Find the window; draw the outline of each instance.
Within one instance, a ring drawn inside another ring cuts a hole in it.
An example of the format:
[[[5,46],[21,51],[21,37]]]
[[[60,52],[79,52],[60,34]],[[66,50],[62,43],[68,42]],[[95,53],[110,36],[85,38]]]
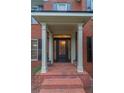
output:
[[[88,11],[92,11],[93,9],[93,0],[87,0],[87,9]]]
[[[87,62],[92,63],[92,56],[93,58],[92,51],[92,37],[87,37]]]
[[[42,1],[47,2],[49,0],[44,0]]]
[[[71,9],[71,5],[68,3],[54,3],[53,6],[53,10],[64,11],[72,10]]]
[[[42,5],[38,5],[36,6],[32,6],[32,7],[31,11],[34,12],[39,12],[43,10],[43,6]]]
[[[38,59],[38,40],[36,39],[32,39],[31,42],[31,57],[32,61],[37,61]]]

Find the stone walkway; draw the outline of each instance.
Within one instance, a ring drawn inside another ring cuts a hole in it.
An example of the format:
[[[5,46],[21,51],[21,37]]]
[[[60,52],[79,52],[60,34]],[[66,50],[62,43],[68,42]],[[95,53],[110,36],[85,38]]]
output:
[[[48,68],[48,72],[44,74],[38,73],[32,77],[32,93],[93,93],[92,90],[92,79],[87,72],[84,71],[83,73],[77,73],[76,71],[76,67],[73,65],[69,63],[54,63],[53,65]]]

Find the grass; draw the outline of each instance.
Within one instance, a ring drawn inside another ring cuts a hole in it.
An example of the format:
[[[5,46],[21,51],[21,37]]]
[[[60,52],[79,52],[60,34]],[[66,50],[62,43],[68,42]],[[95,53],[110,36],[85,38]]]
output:
[[[34,68],[33,67],[31,71],[32,73],[33,74],[34,74],[41,70],[41,66],[40,65]]]

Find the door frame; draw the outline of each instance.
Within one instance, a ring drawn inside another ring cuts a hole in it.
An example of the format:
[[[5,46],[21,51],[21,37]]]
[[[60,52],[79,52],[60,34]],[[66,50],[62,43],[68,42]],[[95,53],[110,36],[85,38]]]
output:
[[[54,50],[54,40],[70,40],[70,59],[67,61],[71,62],[71,38],[53,38],[53,51],[55,51],[57,50]],[[53,53],[53,59],[55,63],[56,63],[60,62],[56,60],[54,58],[54,52]],[[62,62],[65,63],[67,62]]]

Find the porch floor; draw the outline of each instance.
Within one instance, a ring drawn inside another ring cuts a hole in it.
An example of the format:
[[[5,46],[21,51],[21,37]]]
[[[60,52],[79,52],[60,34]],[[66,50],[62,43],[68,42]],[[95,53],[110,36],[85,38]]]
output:
[[[46,73],[40,73],[40,72],[33,76],[32,79],[32,93],[93,93],[92,90],[92,79],[87,72],[84,71],[83,73],[77,73],[76,68],[73,64],[69,63],[54,63],[53,65],[48,67],[48,72]]]
[[[76,67],[74,65],[70,63],[54,63],[54,64],[48,67],[48,72],[41,75],[77,75]]]

